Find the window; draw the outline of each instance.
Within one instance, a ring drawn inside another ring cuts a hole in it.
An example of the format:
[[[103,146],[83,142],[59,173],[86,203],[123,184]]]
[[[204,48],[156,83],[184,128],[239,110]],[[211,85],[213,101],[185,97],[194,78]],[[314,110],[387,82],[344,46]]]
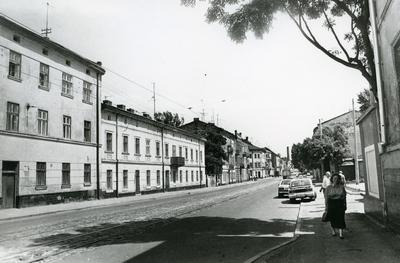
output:
[[[62,163],[62,186],[66,187],[70,187],[70,163]]]
[[[40,64],[40,68],[39,81],[39,85],[40,87],[45,89],[49,89],[49,66],[45,64],[41,63]]]
[[[185,147],[185,159],[188,160],[188,149],[189,148]]]
[[[202,157],[202,152],[201,150],[199,154],[200,156],[200,163],[202,163],[203,155]]]
[[[146,172],[146,180],[147,186],[150,186],[151,184],[151,180],[150,182],[151,177],[150,179],[151,172],[152,171],[148,170]]]
[[[71,117],[69,116],[64,115],[63,118],[63,138],[71,139]]]
[[[126,189],[128,188],[128,170],[123,170],[123,188]]]
[[[193,183],[194,179],[194,173],[195,172],[191,171],[191,180]]]
[[[91,183],[91,164],[84,164],[84,184],[86,185],[90,185]]]
[[[20,80],[21,78],[21,54],[17,53],[13,51],[10,51],[9,66],[9,72],[8,76],[13,79]]]
[[[107,132],[106,135],[106,151],[108,152],[112,152],[112,133]]]
[[[46,163],[44,162],[37,162],[36,165],[36,186],[46,186]]]
[[[66,64],[67,66],[71,66],[71,61],[70,60],[66,60]]]
[[[190,149],[190,153],[191,161],[193,161],[193,149]]]
[[[160,142],[158,141],[156,141],[156,156],[160,156]]]
[[[150,156],[150,139],[146,139],[146,155],[149,156]]]
[[[84,141],[87,142],[91,142],[91,122],[89,121],[84,121]]]
[[[175,169],[172,173],[173,176],[172,177],[173,183],[176,183],[177,179],[177,172]]]
[[[200,181],[201,183],[203,179],[203,175],[201,170],[200,172]]]
[[[127,135],[123,135],[123,153],[127,153],[129,152],[128,145],[128,137]]]
[[[38,124],[38,134],[43,135],[48,135],[48,112],[43,110],[38,110],[38,118],[37,116]]]
[[[182,146],[179,146],[179,157],[182,157]]]
[[[199,181],[199,174],[197,170],[196,173],[196,181]]]
[[[169,158],[169,150],[168,146],[170,145],[166,144],[165,145],[165,158]]]
[[[135,153],[136,155],[140,155],[140,138],[135,138]]]
[[[156,172],[157,176],[157,185],[159,186],[161,184],[160,171],[161,170],[157,170]]]
[[[44,48],[42,50],[42,54],[44,55],[48,55],[48,49]]]
[[[172,145],[172,156],[175,157],[176,155],[176,145]]]
[[[91,103],[91,83],[84,81],[83,82],[83,102],[90,103]]]
[[[106,183],[107,185],[107,189],[110,190],[112,189],[112,170],[107,170],[107,179]]]
[[[18,43],[20,43],[20,36],[16,35],[13,35],[13,40]]]
[[[186,182],[188,182],[188,171],[186,169]]]
[[[73,97],[72,96],[72,90],[73,86],[72,79],[72,75],[66,73],[62,73],[62,94],[65,95]]]
[[[196,159],[195,159],[197,163],[198,161],[198,150],[196,150],[195,155]]]
[[[13,131],[18,131],[19,129],[19,104],[14,103],[10,102],[7,102],[7,113],[6,130]]]
[[[180,183],[182,183],[183,177],[183,172],[184,171],[180,170],[180,174],[179,179]]]

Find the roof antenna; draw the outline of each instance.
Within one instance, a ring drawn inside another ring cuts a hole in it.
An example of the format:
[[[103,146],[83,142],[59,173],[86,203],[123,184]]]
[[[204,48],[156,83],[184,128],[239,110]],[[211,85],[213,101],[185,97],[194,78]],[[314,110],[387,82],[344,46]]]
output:
[[[46,27],[45,29],[41,29],[42,35],[43,35],[47,38],[49,37],[47,36],[51,33],[52,33],[51,27],[50,29],[48,26],[48,16],[49,4],[47,1],[46,6],[47,4],[46,19]]]

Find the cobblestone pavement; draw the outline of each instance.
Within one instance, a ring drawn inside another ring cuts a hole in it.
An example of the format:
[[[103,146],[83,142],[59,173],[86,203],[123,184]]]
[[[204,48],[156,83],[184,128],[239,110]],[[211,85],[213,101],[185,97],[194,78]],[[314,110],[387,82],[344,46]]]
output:
[[[276,184],[278,180],[269,178],[252,184],[242,185],[224,189],[222,186],[218,191],[196,193],[195,191],[183,196],[176,196],[130,203],[112,207],[104,207],[78,211],[73,211],[57,214],[40,216],[0,223],[0,262],[17,262],[50,261],[66,257],[72,254],[79,254],[83,252],[110,243],[110,239],[115,243],[128,243],[126,239],[130,239],[134,236],[138,236],[153,229],[158,229],[170,225],[181,217],[196,213],[197,211],[239,198],[261,190]]]

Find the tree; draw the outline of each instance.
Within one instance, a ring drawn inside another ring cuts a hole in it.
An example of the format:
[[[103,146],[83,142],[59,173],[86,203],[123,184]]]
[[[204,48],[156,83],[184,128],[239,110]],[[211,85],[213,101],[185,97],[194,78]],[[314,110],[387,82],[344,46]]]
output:
[[[222,173],[222,166],[224,162],[223,160],[227,160],[228,157],[224,150],[222,146],[226,144],[226,139],[220,134],[210,129],[207,133],[206,137],[205,152],[206,174],[213,175],[217,175]]]
[[[365,89],[357,95],[357,101],[360,106],[359,110],[362,112],[364,112],[369,108],[371,104],[370,99],[370,95],[369,90]]]
[[[315,133],[312,138],[308,138],[304,139],[303,143],[293,144],[291,154],[293,166],[299,170],[310,169],[314,169],[320,167],[321,160],[331,163],[337,167],[343,162],[343,159],[350,156],[349,150],[347,144],[348,139],[343,129],[339,126],[335,126],[333,130],[325,126],[322,132],[322,137],[319,133]]]
[[[287,14],[295,24],[305,38],[316,48],[335,61],[345,66],[359,71],[368,82],[374,95],[377,98],[376,70],[375,69],[373,48],[369,37],[370,33],[369,9],[368,0],[250,0],[246,1],[240,0],[210,0],[208,9],[206,15],[206,19],[208,23],[218,22],[224,25],[231,39],[237,42],[241,42],[246,39],[248,31],[252,31],[256,37],[261,38],[268,32],[272,25],[275,15],[279,12],[283,12]],[[336,48],[328,48],[323,46],[311,29],[310,21],[319,22],[330,31],[337,45]],[[349,22],[349,31],[341,36],[336,30],[336,19],[348,18]],[[192,6],[196,4],[196,0],[181,0],[184,5],[188,6]]]
[[[179,116],[177,113],[174,114],[168,111],[164,111],[166,112],[159,112],[155,113],[154,119],[159,122],[169,125],[174,126],[172,127],[177,127],[181,126],[184,122],[184,118]]]

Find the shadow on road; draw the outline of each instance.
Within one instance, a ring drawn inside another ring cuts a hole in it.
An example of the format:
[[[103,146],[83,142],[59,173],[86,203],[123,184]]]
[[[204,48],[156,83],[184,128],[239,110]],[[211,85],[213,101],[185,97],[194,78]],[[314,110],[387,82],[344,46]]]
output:
[[[219,217],[198,217],[155,219],[144,221],[134,221],[117,224],[102,224],[90,227],[77,228],[74,233],[58,234],[34,240],[33,246],[52,246],[58,248],[68,248],[74,250],[79,246],[88,248],[95,247],[107,247],[111,245],[128,245],[128,249],[124,248],[125,253],[131,256],[124,262],[242,262],[272,246],[279,244],[291,238],[287,233],[294,230],[295,222],[291,220],[274,219],[270,221],[264,221],[248,218],[239,219]],[[80,255],[81,261],[86,255]],[[81,235],[86,233],[94,233],[89,235]],[[110,262],[113,260],[106,260],[102,262]]]

